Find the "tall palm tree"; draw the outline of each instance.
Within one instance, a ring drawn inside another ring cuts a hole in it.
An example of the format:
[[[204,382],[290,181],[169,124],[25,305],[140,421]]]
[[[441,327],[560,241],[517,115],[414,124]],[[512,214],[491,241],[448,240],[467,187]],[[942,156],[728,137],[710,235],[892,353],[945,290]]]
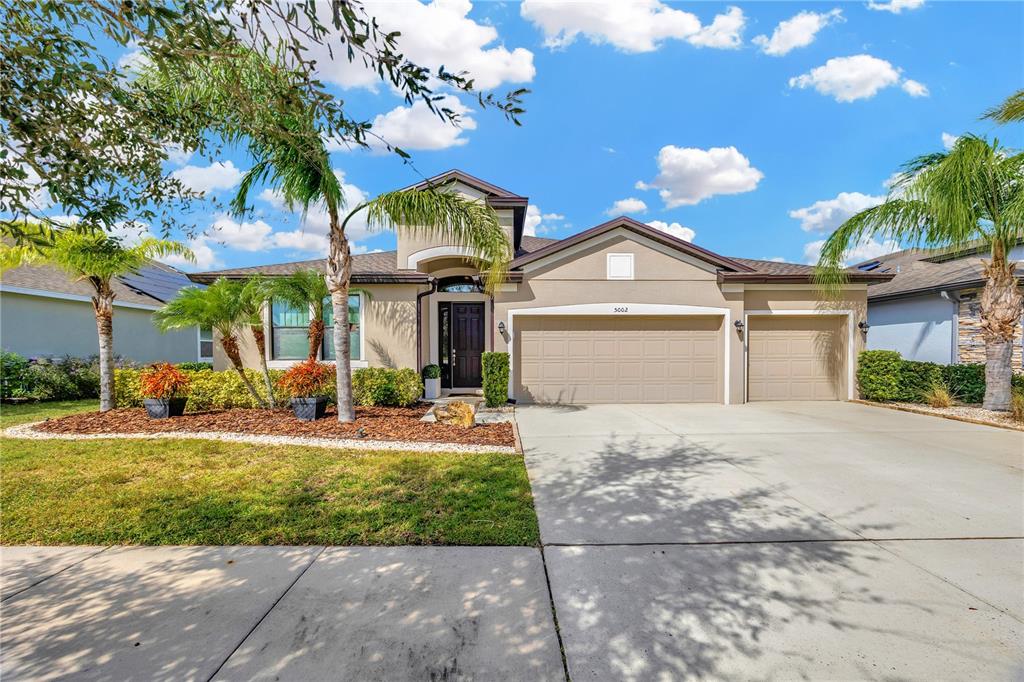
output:
[[[1010,405],[1014,332],[1021,318],[1022,298],[1015,273],[1015,263],[1008,258],[1009,251],[1024,235],[1024,154],[970,134],[961,136],[949,152],[924,155],[906,163],[884,203],[856,214],[845,222],[825,241],[817,267],[817,280],[827,289],[833,290],[846,279],[843,266],[847,252],[864,238],[875,235],[908,244],[957,249],[981,242],[990,250],[990,260],[984,263],[985,285],[980,298],[981,324],[986,347],[986,386],[984,407],[993,410],[1008,410]]]
[[[51,230],[29,227],[38,237],[31,246],[4,246],[1,261],[8,267],[23,263],[43,262],[60,268],[75,280],[88,283],[94,289],[91,299],[95,315],[99,342],[100,410],[107,411],[115,408],[114,395],[113,304],[116,296],[112,283],[115,277],[137,271],[153,259],[171,255],[181,255],[190,260],[194,258],[190,250],[178,242],[147,237],[132,246],[99,230],[93,231],[63,229]]]
[[[164,331],[198,326],[212,328],[218,337],[220,345],[245,386],[258,405],[267,406],[245,372],[239,348],[238,333],[253,324],[251,300],[246,289],[247,283],[220,278],[205,288],[189,287],[181,290],[175,298],[168,302],[154,314],[154,320],[158,328]]]
[[[335,128],[316,119],[314,104],[305,97],[300,76],[254,53],[241,50],[235,54],[188,63],[175,70],[151,68],[140,76],[140,86],[161,90],[161,101],[169,101],[204,122],[205,128],[231,143],[244,143],[256,162],[243,177],[231,208],[237,214],[245,214],[248,195],[259,184],[278,191],[289,209],[307,212],[312,207],[324,207],[329,217],[329,250],[325,276],[331,301],[334,324],[333,337],[336,356],[338,421],[354,421],[351,380],[348,302],[352,270],[351,251],[346,226],[354,213],[365,208],[370,228],[392,227],[422,235],[441,236],[474,250],[481,267],[489,271],[488,286],[503,279],[512,248],[491,207],[442,188],[384,194],[350,212],[343,220],[341,213],[345,206],[341,183],[331,164],[325,140],[339,133]]]
[[[270,293],[274,299],[281,301],[296,309],[310,311],[308,327],[308,360],[316,361],[324,338],[325,328],[325,303],[329,295],[328,289],[324,273],[310,269],[298,271],[289,275],[274,278],[270,285]]]
[[[276,408],[276,402],[274,397],[273,382],[270,376],[267,357],[266,337],[263,316],[264,307],[271,298],[271,281],[261,276],[253,276],[245,280],[239,294],[241,300],[242,316],[252,335],[259,355],[262,375],[267,393],[267,402],[271,408]]]
[[[1003,124],[1007,123],[1024,121],[1024,90],[1019,90],[1008,98],[1000,105],[986,112],[985,117],[996,121]]]

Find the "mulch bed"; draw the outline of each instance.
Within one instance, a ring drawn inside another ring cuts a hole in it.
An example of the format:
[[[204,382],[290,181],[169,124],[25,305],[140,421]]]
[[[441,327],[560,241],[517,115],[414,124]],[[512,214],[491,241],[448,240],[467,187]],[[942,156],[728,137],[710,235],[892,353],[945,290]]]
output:
[[[342,424],[338,422],[336,409],[329,407],[325,418],[312,422],[297,420],[290,409],[237,409],[192,413],[176,418],[154,420],[149,418],[143,408],[116,409],[104,413],[94,412],[80,413],[47,420],[36,427],[38,431],[67,434],[96,434],[186,432],[222,432],[301,437],[429,442],[483,445],[515,446],[511,423],[482,424],[466,429],[456,426],[419,421],[431,406],[418,404],[407,408],[387,407],[356,407],[356,421]]]

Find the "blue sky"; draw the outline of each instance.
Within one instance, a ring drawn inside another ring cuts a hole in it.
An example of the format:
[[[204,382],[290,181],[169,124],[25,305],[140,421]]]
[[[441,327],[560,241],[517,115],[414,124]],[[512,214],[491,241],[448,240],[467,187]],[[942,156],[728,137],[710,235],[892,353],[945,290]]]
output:
[[[368,3],[383,25],[401,30],[406,53],[428,66],[470,69],[480,82],[499,91],[521,86],[530,88],[522,127],[516,128],[493,111],[479,111],[467,97],[464,130],[446,129],[349,65],[323,63],[321,75],[361,118],[378,119],[378,131],[413,154],[414,170],[392,155],[371,151],[336,151],[331,158],[345,180],[350,200],[406,185],[456,167],[530,198],[533,228],[539,236],[564,237],[624,212],[726,255],[804,262],[814,257],[814,245],[850,214],[882,200],[885,181],[901,163],[919,154],[942,149],[944,141],[965,131],[998,136],[1010,146],[1024,146],[1021,126],[999,128],[977,117],[1023,85],[1024,65],[1021,48],[1024,4],[971,2],[713,3],[622,2],[601,8],[580,3],[563,5],[531,0],[525,4],[452,0],[414,7]],[[315,215],[304,225],[266,195],[254,202],[258,212],[243,223],[197,206],[193,216],[204,235],[193,241],[201,270],[322,257],[324,222]],[[217,196],[227,197],[250,160],[237,151],[214,161],[195,156],[168,166]],[[360,251],[393,248],[394,234],[368,234],[357,225],[353,235]],[[855,256],[870,257],[895,245],[864,244]]]

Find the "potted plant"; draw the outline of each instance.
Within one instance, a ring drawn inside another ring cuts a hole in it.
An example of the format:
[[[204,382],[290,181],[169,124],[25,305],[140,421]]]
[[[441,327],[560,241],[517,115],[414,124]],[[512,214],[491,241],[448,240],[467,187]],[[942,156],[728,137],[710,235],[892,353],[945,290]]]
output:
[[[149,417],[153,419],[160,419],[181,416],[184,412],[188,398],[187,394],[190,378],[183,372],[169,363],[157,363],[141,373],[140,378],[140,392],[144,399],[143,402]]]
[[[428,364],[423,368],[422,373],[425,388],[424,393],[424,397],[428,400],[434,400],[440,397],[440,367],[436,364]]]
[[[333,365],[319,363],[314,360],[307,360],[293,366],[285,372],[278,381],[278,385],[291,399],[291,405],[296,418],[307,421],[323,418],[335,378],[335,370]]]

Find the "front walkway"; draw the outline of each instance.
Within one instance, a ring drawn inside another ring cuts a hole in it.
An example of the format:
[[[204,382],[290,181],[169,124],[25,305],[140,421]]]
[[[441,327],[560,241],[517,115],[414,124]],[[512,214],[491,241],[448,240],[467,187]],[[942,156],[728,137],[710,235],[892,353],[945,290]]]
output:
[[[1011,679],[1024,674],[1024,434],[850,403],[763,403],[739,406],[691,405],[524,407],[517,412],[559,626],[571,679]]]
[[[410,547],[220,547],[56,548],[7,547],[1,548],[3,617],[0,669],[5,680],[63,677],[114,680],[240,680],[259,679],[446,680],[470,677],[492,680],[560,680],[564,677],[540,552],[532,548]]]

